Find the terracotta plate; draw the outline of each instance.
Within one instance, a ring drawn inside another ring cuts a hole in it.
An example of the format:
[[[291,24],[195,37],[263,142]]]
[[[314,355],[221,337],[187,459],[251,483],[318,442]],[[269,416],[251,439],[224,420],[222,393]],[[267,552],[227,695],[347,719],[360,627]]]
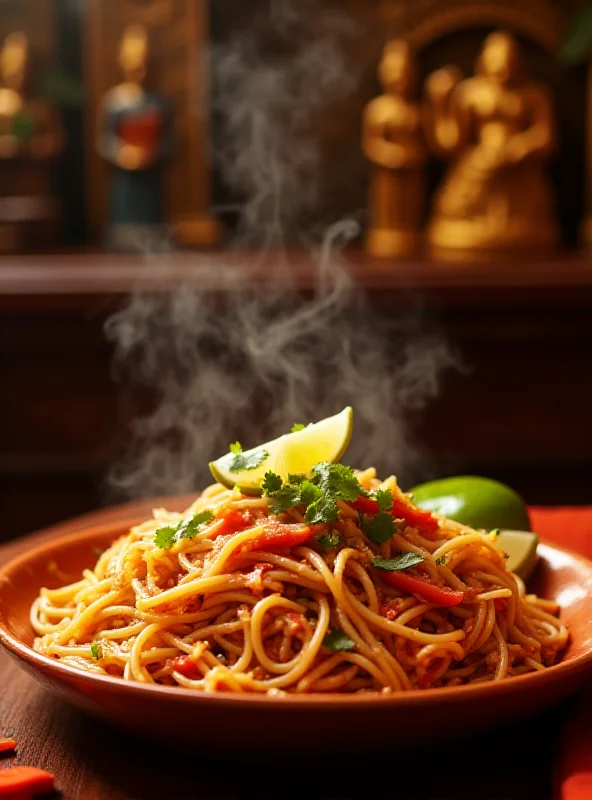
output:
[[[28,672],[45,687],[81,709],[124,728],[163,739],[172,739],[213,747],[232,746],[283,749],[351,745],[352,733],[363,731],[363,736],[356,736],[356,746],[367,747],[468,733],[529,714],[562,699],[579,688],[592,670],[592,563],[574,554],[548,545],[540,545],[540,561],[531,587],[545,597],[556,599],[562,606],[562,619],[570,630],[571,641],[561,663],[546,670],[496,683],[389,695],[328,695],[276,697],[201,693],[178,688],[148,686],[82,672],[32,651],[33,632],[29,622],[29,609],[41,586],[55,587],[79,578],[83,568],[92,567],[99,552],[128,528],[120,521],[50,541],[11,561],[0,570],[0,641]]]

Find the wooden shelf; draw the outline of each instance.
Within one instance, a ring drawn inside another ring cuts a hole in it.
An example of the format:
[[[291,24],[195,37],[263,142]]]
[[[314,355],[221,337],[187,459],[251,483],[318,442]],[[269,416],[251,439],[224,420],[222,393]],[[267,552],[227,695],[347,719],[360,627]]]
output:
[[[288,285],[292,290],[309,292],[318,287],[319,268],[311,254],[296,250],[286,253],[248,253],[235,251],[204,253],[180,252],[145,256],[116,254],[93,251],[55,253],[46,255],[20,255],[0,258],[0,306],[4,311],[46,308],[96,307],[105,301],[118,300],[133,291],[150,292],[167,292],[184,285],[198,285],[203,291],[232,292],[241,286],[231,278],[236,269],[248,271],[250,286],[271,290]],[[592,256],[584,253],[565,253],[552,258],[494,262],[438,262],[431,260],[396,261],[375,259],[358,250],[349,250],[340,255],[356,284],[390,305],[408,305],[416,300],[430,304],[454,306],[502,304],[534,306],[542,304],[585,305],[592,303]]]

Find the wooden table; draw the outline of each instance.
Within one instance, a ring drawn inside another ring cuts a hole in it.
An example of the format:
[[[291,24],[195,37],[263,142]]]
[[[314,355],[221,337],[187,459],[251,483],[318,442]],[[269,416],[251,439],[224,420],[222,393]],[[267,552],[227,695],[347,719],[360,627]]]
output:
[[[18,757],[8,762],[32,765],[49,770],[56,776],[56,783],[67,800],[173,800],[184,798],[238,798],[363,797],[374,796],[424,800],[549,800],[551,796],[552,765],[558,735],[566,715],[577,698],[526,721],[462,740],[435,743],[431,747],[388,750],[388,733],[385,729],[385,751],[368,753],[346,752],[337,761],[322,752],[286,756],[286,760],[245,757],[231,750],[224,757],[207,753],[183,752],[160,740],[157,721],[145,740],[124,733],[87,716],[51,696],[13,662],[5,652],[0,652],[0,736],[13,736],[19,744]],[[140,502],[97,512],[71,521],[71,531],[115,518],[132,520],[147,514],[154,503]],[[33,544],[57,536],[54,528],[0,547],[0,564]],[[365,740],[363,731],[352,731],[352,742]],[[404,719],[392,719],[393,726],[406,724]]]

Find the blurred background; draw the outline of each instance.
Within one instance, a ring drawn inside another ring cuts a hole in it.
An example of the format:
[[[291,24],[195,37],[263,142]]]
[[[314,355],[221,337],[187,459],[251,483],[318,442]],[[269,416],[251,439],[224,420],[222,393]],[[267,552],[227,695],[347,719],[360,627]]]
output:
[[[204,466],[238,437],[247,446],[352,404],[359,422],[350,460],[397,473],[404,489],[420,481],[455,474],[485,474],[512,485],[532,505],[592,503],[592,89],[592,9],[587,3],[553,0],[210,0],[0,0],[0,327],[2,370],[2,434],[0,438],[1,541],[102,506],[135,497],[196,491],[208,477]]]

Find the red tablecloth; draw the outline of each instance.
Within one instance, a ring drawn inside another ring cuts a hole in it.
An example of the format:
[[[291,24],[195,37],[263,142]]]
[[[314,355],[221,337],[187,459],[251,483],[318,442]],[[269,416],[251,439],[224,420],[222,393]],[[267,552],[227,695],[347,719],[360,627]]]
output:
[[[561,747],[556,764],[556,783],[555,794],[556,800],[592,800],[592,687],[584,694],[576,712],[563,731]],[[566,508],[534,508],[530,509],[532,527],[541,538],[578,552],[592,560],[592,507],[570,507]]]

